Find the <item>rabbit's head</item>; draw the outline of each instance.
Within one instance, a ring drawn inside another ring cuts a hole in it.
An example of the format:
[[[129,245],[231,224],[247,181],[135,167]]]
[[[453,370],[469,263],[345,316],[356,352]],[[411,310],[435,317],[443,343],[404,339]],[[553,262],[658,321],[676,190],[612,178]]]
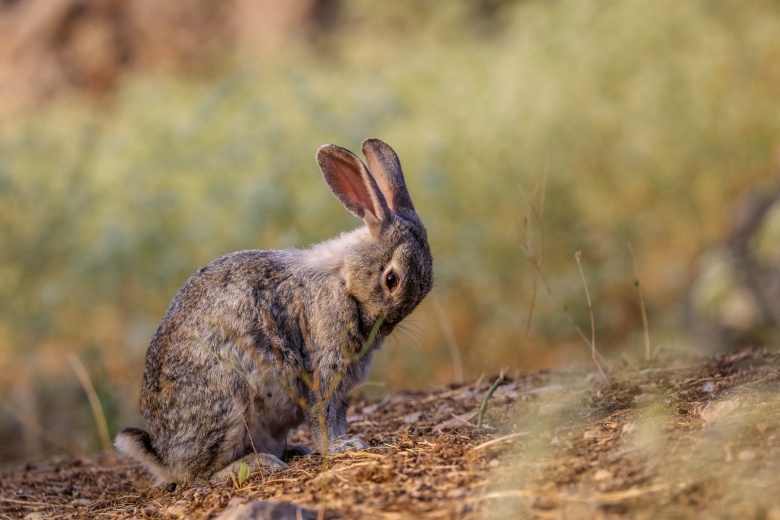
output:
[[[405,184],[399,160],[392,148],[378,139],[367,139],[361,146],[369,167],[348,150],[334,145],[324,145],[317,151],[317,161],[326,181],[339,201],[352,213],[363,220],[366,226],[363,230],[346,235],[343,260],[343,273],[348,293],[359,302],[362,329],[370,328],[383,315],[380,336],[387,336],[399,322],[415,308],[432,288],[433,280],[432,258],[425,229],[414,207]]]

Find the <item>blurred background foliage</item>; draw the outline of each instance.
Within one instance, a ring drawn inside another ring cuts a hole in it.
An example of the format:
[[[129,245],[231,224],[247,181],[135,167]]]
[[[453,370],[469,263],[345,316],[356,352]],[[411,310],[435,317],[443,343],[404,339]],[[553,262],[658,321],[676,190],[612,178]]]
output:
[[[465,377],[588,361],[589,350],[566,319],[566,311],[590,337],[588,306],[574,255],[579,249],[593,304],[598,347],[608,359],[641,358],[643,329],[629,244],[634,245],[654,348],[708,349],[687,337],[680,317],[701,251],[727,235],[739,196],[774,186],[780,130],[780,5],[773,1],[623,1],[567,0],[395,1],[381,6],[356,0],[300,1],[273,7],[271,2],[190,2],[148,17],[150,2],[52,0],[18,1],[0,6],[0,25],[10,46],[0,56],[0,256],[0,437],[0,461],[62,449],[84,450],[99,447],[91,410],[65,355],[75,351],[84,362],[106,410],[111,429],[140,422],[136,407],[146,345],[171,298],[190,274],[219,255],[239,249],[303,247],[359,225],[332,197],[313,160],[316,147],[329,141],[357,151],[364,137],[379,136],[399,152],[416,206],[428,228],[435,259],[436,288],[379,356],[365,391],[373,393],[448,383],[459,373],[452,351],[458,349]],[[542,272],[556,300],[552,300],[522,248],[529,240],[543,257]]]

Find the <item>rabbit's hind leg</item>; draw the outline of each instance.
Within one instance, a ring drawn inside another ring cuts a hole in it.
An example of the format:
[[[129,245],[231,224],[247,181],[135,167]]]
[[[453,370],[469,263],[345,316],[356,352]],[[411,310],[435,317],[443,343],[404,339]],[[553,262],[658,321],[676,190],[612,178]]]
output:
[[[307,446],[303,445],[287,445],[284,451],[284,455],[283,460],[287,461],[294,457],[302,457],[310,454],[314,451]]]

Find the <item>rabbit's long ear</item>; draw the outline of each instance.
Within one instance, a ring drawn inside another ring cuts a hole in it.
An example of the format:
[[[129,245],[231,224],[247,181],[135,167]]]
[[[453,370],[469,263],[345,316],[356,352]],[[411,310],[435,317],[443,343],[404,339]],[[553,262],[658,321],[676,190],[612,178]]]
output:
[[[335,145],[323,145],[317,150],[316,159],[326,181],[337,198],[345,208],[364,221],[374,235],[378,233],[383,223],[388,222],[390,218],[390,212],[386,200],[376,182],[362,161],[351,152]]]
[[[415,211],[411,198],[407,189],[399,160],[394,150],[380,139],[370,138],[363,141],[362,150],[367,160],[369,169],[386,200],[391,211],[399,213],[405,210]]]

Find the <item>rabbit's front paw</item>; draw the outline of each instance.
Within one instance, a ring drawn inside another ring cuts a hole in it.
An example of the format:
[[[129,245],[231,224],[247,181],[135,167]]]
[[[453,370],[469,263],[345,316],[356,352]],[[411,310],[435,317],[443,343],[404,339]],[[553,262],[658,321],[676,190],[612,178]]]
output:
[[[331,440],[328,446],[328,452],[331,454],[336,454],[351,451],[361,450],[368,448],[368,444],[356,437],[341,436]]]

